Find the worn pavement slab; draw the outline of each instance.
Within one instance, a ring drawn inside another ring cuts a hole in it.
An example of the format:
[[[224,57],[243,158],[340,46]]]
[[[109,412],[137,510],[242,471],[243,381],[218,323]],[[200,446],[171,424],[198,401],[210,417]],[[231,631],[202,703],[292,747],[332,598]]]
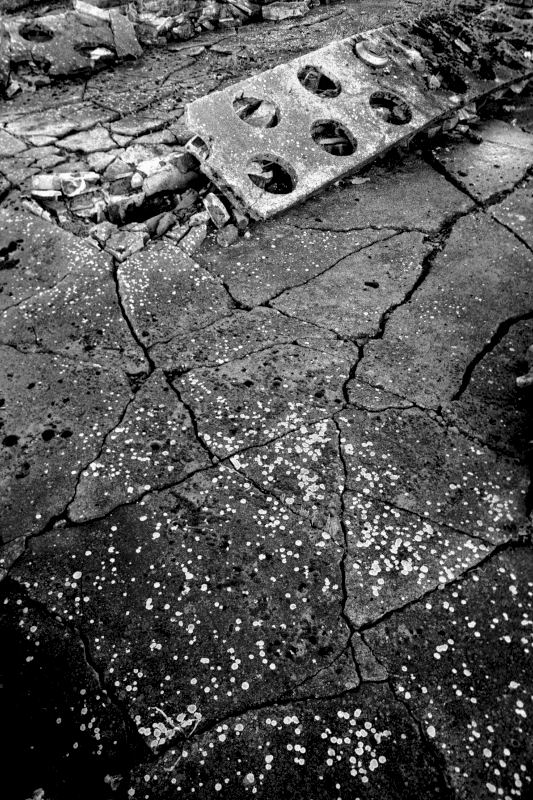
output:
[[[1,469],[0,623],[8,762],[22,761],[13,800],[97,798],[168,800],[175,797],[355,800],[527,798],[531,791],[533,562],[531,539],[531,390],[517,390],[516,378],[528,373],[533,327],[531,205],[532,134],[508,119],[481,124],[482,145],[451,137],[437,149],[390,157],[273,221],[251,227],[232,247],[220,249],[211,234],[193,260],[167,238],[120,262],[22,208],[19,189],[42,170],[107,169],[115,155],[135,164],[155,147],[170,153],[180,135],[184,101],[199,95],[338,36],[357,12],[355,7],[317,25],[248,26],[237,34],[245,55],[235,59],[206,50],[194,61],[156,48],[141,62],[72,85],[19,94],[0,113],[0,247]]]

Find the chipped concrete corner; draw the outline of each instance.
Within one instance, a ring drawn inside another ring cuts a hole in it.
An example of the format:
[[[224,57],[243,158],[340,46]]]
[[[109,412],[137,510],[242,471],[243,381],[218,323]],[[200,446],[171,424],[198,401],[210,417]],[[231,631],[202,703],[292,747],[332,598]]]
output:
[[[176,125],[193,76],[199,98],[214,87],[213,66],[221,64],[214,37],[195,62],[168,75],[175,55],[150,49],[136,69],[90,75],[81,97],[70,83],[60,85],[54,107],[47,86],[8,101],[0,115],[0,370],[1,468],[0,623],[5,763],[24,763],[14,774],[13,800],[169,800],[173,798],[300,800],[515,799],[532,795],[533,612],[531,348],[533,339],[533,92],[520,80],[478,102],[475,115],[437,132],[414,152],[397,152],[263,223],[251,224],[207,181],[148,192],[154,181],[183,180],[171,167],[184,156]],[[295,51],[319,51],[374,4],[362,4],[290,16],[280,25],[249,25],[239,33],[239,45],[257,60],[228,68],[235,83]],[[115,199],[116,222],[75,215],[83,198],[119,197],[118,189],[160,199],[135,221]],[[272,105],[243,102],[238,109],[251,128],[277,117]],[[349,140],[341,128],[321,130],[319,139],[344,152]],[[272,14],[284,16],[290,3],[274,3]],[[364,57],[384,59],[377,47]]]

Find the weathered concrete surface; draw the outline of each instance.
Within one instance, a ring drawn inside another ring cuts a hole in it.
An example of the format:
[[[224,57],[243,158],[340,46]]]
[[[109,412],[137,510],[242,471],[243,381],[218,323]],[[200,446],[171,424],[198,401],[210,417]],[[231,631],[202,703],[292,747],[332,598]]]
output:
[[[531,253],[526,216],[529,178],[484,201],[484,212],[425,151],[401,162],[392,158],[366,172],[367,182],[340,185],[222,251],[206,240],[197,264],[168,239],[119,264],[73,236],[28,216],[13,185],[44,169],[109,168],[110,150],[82,156],[59,149],[61,139],[101,125],[116,139],[119,158],[133,164],[157,147],[171,149],[183,100],[276,61],[259,26],[247,26],[236,38],[253,58],[222,67],[228,56],[207,53],[187,68],[155,48],[143,66],[91,78],[82,104],[79,87],[14,98],[0,122],[27,149],[3,159],[1,273],[4,283],[0,354],[6,391],[0,394],[3,517],[0,565],[2,579],[1,630],[10,695],[4,728],[15,731],[6,753],[13,763],[26,759],[13,800],[27,800],[42,786],[46,798],[73,800],[88,787],[93,797],[244,797],[399,798],[405,795],[475,800],[487,796],[528,797],[531,677],[528,662],[531,585],[530,396],[514,384],[529,369],[525,353],[531,342]],[[337,36],[327,24],[276,32],[285,58]],[[380,302],[363,300],[351,285],[370,262]],[[310,287],[336,285],[339,309]],[[357,343],[355,308],[372,312]],[[484,141],[500,146],[504,128],[490,125]],[[30,120],[51,104],[41,130]],[[137,116],[119,121],[116,114],[132,107]],[[402,274],[401,292],[395,281],[375,277]],[[46,761],[43,744],[58,743]],[[93,107],[90,96],[111,109]],[[473,165],[476,145],[467,144]]]
[[[491,212],[496,219],[514,232],[524,242],[531,248],[533,247],[533,221],[531,211],[533,200],[533,182],[530,180],[524,182],[521,186],[492,208]]]
[[[190,746],[173,748],[154,770],[151,765],[138,770],[134,777],[135,797],[146,798],[170,797],[180,790],[202,793],[207,797],[246,798],[254,788],[259,796],[290,797],[299,800],[307,798],[359,797],[394,800],[404,792],[412,796],[447,798],[452,797],[439,779],[438,761],[433,753],[424,747],[417,727],[386,685],[373,685],[336,699],[287,704],[252,712],[222,724]]]
[[[512,189],[520,179],[524,177],[530,168],[533,151],[533,136],[502,122],[482,128],[484,141],[473,150],[465,145],[440,148],[434,152],[437,161],[456,182],[478,201],[485,201],[494,195]]]
[[[426,279],[406,304],[396,311],[387,325],[383,338],[369,343],[357,374],[368,382],[396,392],[424,406],[436,408],[445,400],[451,400],[460,389],[464,372],[472,360],[489,342],[501,324],[511,317],[527,313],[532,309],[533,287],[531,281],[531,252],[513,236],[483,212],[459,220],[452,230],[442,251],[438,254]]]
[[[396,694],[421,723],[426,735],[443,756],[449,781],[459,798],[500,796],[507,797],[525,797],[530,793],[532,746],[530,733],[531,701],[531,611],[533,558],[528,548],[499,554],[484,567],[447,589],[397,614],[367,634],[366,638],[376,655],[389,669]]]
[[[287,291],[273,301],[272,306],[291,316],[299,318],[336,332],[344,338],[355,339],[376,336],[384,313],[394,306],[399,305],[421,274],[423,258],[430,251],[430,245],[424,243],[422,234],[405,232],[343,259],[323,274],[297,288]]]

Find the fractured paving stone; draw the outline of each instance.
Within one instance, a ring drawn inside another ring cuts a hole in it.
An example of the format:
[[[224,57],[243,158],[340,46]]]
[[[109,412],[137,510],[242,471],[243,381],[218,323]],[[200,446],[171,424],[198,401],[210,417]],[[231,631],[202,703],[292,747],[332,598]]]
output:
[[[338,342],[337,353],[331,348],[322,350],[290,345],[279,345],[217,367],[193,370],[172,382],[196,418],[199,435],[212,452],[221,457],[234,454],[243,448],[262,444],[281,435],[329,416],[343,404],[343,385],[349,373],[353,355],[352,349]]]
[[[452,423],[466,427],[474,435],[482,438],[489,446],[522,460],[528,460],[531,441],[533,437],[531,407],[531,395],[516,386],[516,378],[528,372],[526,353],[533,340],[533,320],[523,320],[512,326],[506,336],[475,367],[467,387],[458,400],[446,404],[443,408],[443,413]]]
[[[13,156],[26,150],[28,146],[3,129],[0,129],[0,157],[5,158]]]
[[[298,800],[328,800],[339,797],[370,800],[397,800],[399,796],[451,798],[440,777],[438,763],[431,751],[423,747],[418,728],[386,684],[364,686],[341,697],[295,702],[247,712],[239,717],[222,722],[211,731],[190,741],[177,743],[158,761],[140,766],[134,771],[132,785],[138,800],[157,800],[174,795],[216,797],[239,800],[255,793],[280,800],[286,796]]]
[[[34,605],[15,583],[6,581],[1,588],[0,628],[4,651],[9,657],[4,657],[0,668],[3,693],[2,719],[11,732],[3,746],[3,757],[14,763],[23,758],[24,768],[16,775],[16,797],[35,797],[39,787],[46,787],[46,793],[54,797],[68,797],[75,786],[79,787],[82,772],[84,791],[106,799],[115,796],[106,775],[122,776],[127,767],[128,733],[122,715],[99,684],[98,676],[87,661],[84,645],[79,635],[42,609]]]
[[[78,271],[83,266],[91,267],[97,259],[94,249],[85,245],[77,238],[55,226],[27,213],[0,209],[0,257],[2,265],[0,287],[0,310],[13,305],[43,289],[49,289],[72,271]]]
[[[255,306],[276,296],[282,291],[307,281],[329,268],[345,256],[393,234],[393,230],[366,230],[349,233],[331,233],[326,231],[302,230],[278,221],[261,224],[253,231],[250,239],[240,238],[229,250],[222,250],[213,243],[203,249],[197,259],[226,283],[235,299],[247,307]]]
[[[531,666],[533,618],[533,554],[530,547],[500,553],[459,582],[396,614],[365,634],[372,649],[389,670],[396,693],[421,723],[426,735],[439,750],[456,796],[462,798],[485,797],[525,797],[530,794],[531,774],[529,767],[533,753],[530,724],[533,690]]]
[[[437,233],[449,217],[473,209],[474,203],[431,167],[411,154],[392,168],[375,165],[365,173],[366,183],[352,185],[348,182],[338,187],[331,188],[288,212],[284,218],[285,222],[309,229],[322,229],[334,231],[346,231],[371,227],[405,230],[422,230],[428,233]]]
[[[330,529],[336,535],[340,528],[341,497],[345,481],[344,471],[339,452],[339,434],[335,425],[330,419],[307,426],[267,444],[249,449],[245,453],[230,459],[233,466],[251,479],[254,483],[275,496],[293,511],[310,519],[313,526],[324,528],[323,538],[330,538]]]
[[[96,125],[111,121],[118,117],[118,113],[86,101],[77,102],[77,96],[73,102],[67,102],[55,107],[44,110],[34,110],[30,113],[23,114],[8,121],[6,128],[10,133],[31,141],[36,137],[48,136],[53,139],[61,138],[71,133],[84,131]]]
[[[135,396],[119,425],[108,435],[101,453],[80,476],[75,498],[69,507],[69,516],[72,520],[79,521],[103,516],[121,503],[130,503],[151,489],[179,482],[192,473],[211,464],[204,449],[198,444],[189,415],[167,383],[160,371],[156,371],[148,379]]]
[[[491,207],[490,212],[495,218],[513,231],[533,250],[533,217],[531,210],[533,207],[533,182],[530,181],[520,186],[497,205]]]
[[[2,427],[0,483],[2,487],[0,507],[2,538],[4,542],[39,531],[52,519],[61,513],[73,495],[78,475],[97,455],[105,434],[117,424],[131,395],[129,384],[125,374],[114,366],[110,368],[47,354],[23,354],[11,347],[0,346],[3,368],[0,383]]]
[[[259,306],[249,311],[235,309],[232,314],[217,321],[193,335],[181,332],[167,342],[154,346],[150,352],[152,358],[166,369],[182,371],[200,366],[216,366],[262,350],[273,345],[282,344],[298,344],[304,347],[327,350],[329,345],[334,353],[339,349],[335,334],[294,318],[290,318],[271,308]],[[357,359],[357,352],[354,346],[353,355],[354,364]]]
[[[512,317],[528,312],[533,304],[533,287],[531,281],[531,254],[515,237],[483,213],[458,220],[443,250],[435,259],[427,276],[408,302],[393,312],[387,322],[383,337],[366,345],[365,354],[358,368],[358,375],[372,385],[378,385],[425,406],[436,408],[454,396],[460,389],[465,371],[471,362],[490,341],[502,323]]]
[[[485,201],[495,194],[502,191],[512,189],[520,179],[524,177],[531,164],[533,153],[533,135],[527,134],[501,121],[498,126],[505,126],[507,137],[501,136],[491,139],[485,139],[481,144],[475,145],[465,142],[442,148],[437,148],[434,152],[435,158],[456,181],[477,200]],[[482,127],[480,131],[482,136],[484,131]]]
[[[165,723],[165,715],[194,723],[210,724],[228,714],[242,711],[251,703],[263,703],[287,694],[334,661],[345,650],[349,632],[340,614],[342,543],[323,539],[319,532],[272,497],[265,496],[231,468],[222,466],[197,474],[171,490],[150,494],[136,504],[117,509],[104,519],[54,531],[32,539],[28,550],[12,569],[11,576],[28,590],[29,595],[72,624],[86,636],[91,656],[151,748],[158,749],[175,734]]]
[[[29,218],[30,224],[26,225],[26,218],[6,215],[10,227],[9,234],[14,239],[5,258],[20,262],[9,268],[41,280],[41,287],[35,286],[32,296],[5,311],[0,321],[0,343],[14,347],[22,353],[52,353],[90,364],[92,369],[111,364],[134,375],[147,369],[142,351],[134,341],[119,306],[110,258],[107,254],[98,252],[75,237],[50,224]],[[59,270],[54,277],[53,270]]]
[[[107,130],[107,129],[101,126],[96,126],[95,128],[68,136],[58,142],[59,147],[70,152],[81,152],[86,154],[107,151],[115,149],[117,145]]]
[[[188,257],[175,245],[168,243],[158,243],[149,246],[120,265],[118,271],[120,293],[127,313],[142,342],[148,346],[170,339],[178,333],[200,329],[231,313],[233,305],[220,282]]]
[[[401,303],[407,293],[414,285],[422,270],[423,257],[429,252],[431,246],[423,242],[423,235],[419,233],[404,233],[370,246],[345,258],[324,273],[311,280],[303,286],[288,290],[271,304],[285,313],[314,323],[351,339],[375,336],[378,332],[383,314],[390,308]]]
[[[356,627],[371,624],[386,614],[461,576],[465,571],[486,558],[492,548],[480,541],[455,532],[442,524],[433,523],[360,494],[348,492],[345,497],[344,519],[347,532],[347,558],[345,563],[346,615]]]
[[[476,535],[496,544],[508,540],[525,520],[525,497],[529,483],[528,469],[513,460],[499,455],[466,437],[453,427],[440,424],[426,413],[416,409],[394,409],[373,413],[348,408],[337,415],[341,433],[341,445],[347,469],[347,486],[353,492],[388,503],[415,514],[429,522],[452,526],[470,535]]]

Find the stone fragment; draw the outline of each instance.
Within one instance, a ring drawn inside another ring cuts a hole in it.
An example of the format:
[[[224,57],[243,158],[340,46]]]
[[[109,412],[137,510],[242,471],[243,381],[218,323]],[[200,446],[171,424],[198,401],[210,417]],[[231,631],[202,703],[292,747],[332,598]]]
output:
[[[145,201],[145,194],[141,192],[131,195],[111,195],[107,197],[108,203],[107,208],[109,220],[115,224],[122,224],[127,221],[129,215],[135,212],[138,208],[142,207]]]
[[[234,224],[229,224],[217,232],[216,238],[217,244],[223,247],[228,247],[232,244],[238,240],[239,234],[238,228]]]
[[[309,4],[308,0],[304,0],[304,2],[275,2],[262,6],[262,18],[270,21],[279,21],[290,18],[305,16],[309,10]]]
[[[27,145],[22,142],[6,131],[7,130],[0,129],[0,157],[3,158],[10,157],[27,150]]]
[[[96,3],[84,2],[84,0],[73,0],[73,9],[81,15],[79,16],[84,16],[97,19],[104,21],[109,21],[110,17],[110,13],[108,9],[101,7]]]
[[[137,38],[134,26],[128,17],[115,10],[109,10],[109,17],[114,39],[115,47],[118,58],[138,58],[143,55],[143,50]]]
[[[92,227],[90,231],[91,236],[97,240],[102,247],[105,245],[110,236],[118,232],[117,226],[106,220]]]
[[[120,231],[117,233],[112,234],[106,242],[106,250],[120,262],[122,262],[135,253],[142,250],[149,238],[149,233],[140,231],[138,232]]]
[[[217,228],[222,228],[230,221],[230,216],[223,202],[214,193],[210,192],[203,199],[203,203],[209,214],[209,216]]]
[[[95,170],[102,173],[117,157],[117,153],[112,151],[106,152],[96,152],[87,155],[87,163],[91,170]]]
[[[62,139],[57,144],[59,148],[74,152],[80,152],[86,154],[112,150],[116,148],[116,143],[111,137],[108,131],[101,126],[97,126],[91,130],[77,133]]]
[[[192,256],[201,246],[207,235],[207,223],[200,223],[191,228],[187,234],[180,241],[179,246],[188,257]]]
[[[111,132],[118,134],[136,137],[159,130],[165,124],[165,120],[151,117],[146,117],[139,115],[130,115],[111,123],[110,128]]]

